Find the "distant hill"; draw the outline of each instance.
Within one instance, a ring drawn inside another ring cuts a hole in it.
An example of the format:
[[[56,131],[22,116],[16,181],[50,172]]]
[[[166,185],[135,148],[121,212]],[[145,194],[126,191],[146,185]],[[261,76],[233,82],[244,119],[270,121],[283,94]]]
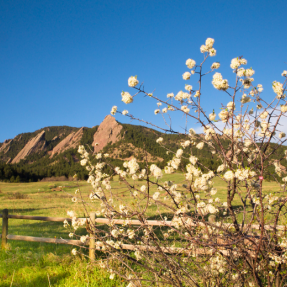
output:
[[[80,145],[85,145],[86,149],[92,152],[101,152],[110,154],[109,161],[115,165],[122,165],[123,161],[127,160],[133,157],[137,158],[141,166],[145,166],[144,160],[147,158],[149,162],[156,163],[159,167],[163,168],[169,160],[173,157],[172,153],[167,153],[165,149],[155,142],[158,137],[163,137],[165,145],[172,151],[176,151],[179,147],[180,142],[187,139],[184,135],[168,134],[164,134],[160,132],[143,126],[127,124],[122,124],[116,121],[114,117],[108,115],[99,126],[91,128],[84,127],[80,128],[65,126],[46,127],[31,133],[25,133],[17,135],[14,139],[7,140],[3,143],[0,143],[0,180],[15,182],[22,181],[36,181],[51,177],[61,177],[59,176],[72,177],[76,172],[81,180],[87,178],[88,172],[79,163],[80,158],[76,148]],[[193,154],[198,157],[203,164],[209,168],[215,171],[221,162],[216,154],[212,155],[207,145],[203,150],[199,150],[194,147],[192,149]],[[181,164],[180,169],[184,171],[187,160],[183,160]],[[221,140],[224,147],[228,149],[228,141],[224,139]],[[279,154],[283,154],[284,149],[280,147]],[[109,172],[108,167],[104,172]]]

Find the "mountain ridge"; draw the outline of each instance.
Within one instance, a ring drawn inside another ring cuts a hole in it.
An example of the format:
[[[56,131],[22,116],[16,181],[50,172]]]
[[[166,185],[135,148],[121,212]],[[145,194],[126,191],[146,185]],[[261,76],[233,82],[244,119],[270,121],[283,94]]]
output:
[[[160,168],[164,168],[169,160],[171,160],[175,151],[182,146],[179,144],[187,139],[186,135],[171,134],[163,133],[144,126],[118,123],[113,116],[107,115],[99,126],[95,126],[91,128],[85,127],[80,128],[65,126],[46,127],[31,133],[25,133],[17,135],[14,139],[7,140],[0,144],[0,180],[9,181],[37,181],[45,178],[49,178],[65,176],[67,178],[71,177],[76,173],[79,179],[83,179],[87,178],[88,174],[87,170],[78,163],[81,159],[77,151],[78,145],[84,145],[91,154],[99,152],[109,154],[108,160],[111,165],[117,166],[121,166],[124,161],[135,157],[143,169],[146,165],[145,161],[147,157],[149,162],[157,164]],[[206,144],[204,149],[200,150],[194,147],[190,147],[194,156],[198,157],[200,161],[203,165],[216,172],[217,168],[221,163],[218,155],[212,153]],[[159,137],[163,138],[165,144],[171,152],[167,153],[165,148],[155,142]],[[183,158],[179,170],[184,172],[188,160]],[[228,150],[229,142],[221,136],[221,144]],[[107,165],[104,170],[107,174],[112,172]],[[284,155],[284,148],[280,149],[280,153]]]

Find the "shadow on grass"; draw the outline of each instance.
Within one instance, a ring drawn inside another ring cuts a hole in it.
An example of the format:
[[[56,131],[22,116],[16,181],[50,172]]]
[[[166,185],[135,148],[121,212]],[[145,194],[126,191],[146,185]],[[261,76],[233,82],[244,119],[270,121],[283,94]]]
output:
[[[36,278],[32,280],[20,279],[21,280],[17,279],[21,276],[18,277],[13,280],[13,284],[12,286],[16,286],[34,287],[46,287],[59,285],[57,284],[59,280],[67,278],[70,275],[69,272],[64,272],[58,275],[49,275],[49,279],[48,280],[48,275],[40,275],[36,277]],[[11,287],[11,285],[12,280],[11,278],[11,282],[3,283],[1,284],[0,282],[0,287]],[[49,285],[49,281],[50,279],[50,283]]]
[[[12,208],[8,209],[9,214],[13,214],[12,215],[20,213],[22,214],[20,215],[25,215],[21,213],[26,213],[32,212],[38,210],[42,210],[56,208],[58,207],[45,207],[41,208],[25,208],[27,209],[21,208],[22,209]],[[3,209],[0,209],[0,214],[2,214]],[[31,214],[26,214],[29,215]]]

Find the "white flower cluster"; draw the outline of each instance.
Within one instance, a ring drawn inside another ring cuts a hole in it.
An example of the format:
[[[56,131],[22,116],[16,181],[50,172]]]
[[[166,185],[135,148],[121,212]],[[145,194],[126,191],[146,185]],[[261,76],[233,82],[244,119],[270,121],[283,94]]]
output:
[[[161,137],[160,137],[155,141],[158,143],[162,143],[163,142],[163,138]]]
[[[266,119],[268,115],[269,115],[267,111],[265,111],[261,113],[260,116],[261,119]]]
[[[205,215],[210,214],[208,213],[214,214],[219,212],[220,211],[211,204],[206,204],[206,203],[202,201],[197,203],[197,209],[200,214]]]
[[[277,175],[281,177],[282,176],[282,172],[284,172],[284,167],[282,167],[279,160],[275,160],[273,163],[274,167],[275,167],[275,171],[277,174]]]
[[[222,255],[219,254],[217,255],[212,256],[209,260],[210,265],[205,267],[206,270],[211,271],[212,275],[218,276],[218,275],[223,273],[225,272],[227,263],[225,259]]]
[[[242,58],[240,58],[236,57],[238,58],[233,58],[231,61],[230,67],[233,69],[238,69],[241,65],[245,65],[247,64],[247,60]]]
[[[133,97],[127,92],[123,92],[121,93],[122,99],[122,101],[127,104],[129,104],[133,102]]]
[[[233,172],[233,171],[230,170],[226,172],[223,177],[228,181],[229,181],[233,180],[235,176]]]
[[[111,114],[114,115],[116,114],[117,110],[117,106],[113,106],[111,110]]]
[[[236,170],[234,175],[236,179],[237,178],[240,181],[244,181],[248,179],[250,179],[256,176],[256,172],[254,171],[249,170],[251,169],[245,168],[247,169],[241,168]]]
[[[201,142],[197,144],[196,147],[196,148],[200,150],[203,149],[204,145],[204,142]]]
[[[173,98],[178,101],[183,101],[184,99],[188,99],[190,98],[190,94],[187,93],[182,91],[179,91],[175,97]]]
[[[208,52],[210,56],[214,56],[216,55],[216,51],[213,47],[214,41],[215,40],[211,38],[207,38],[205,44],[200,47],[200,52],[203,53]]]
[[[235,104],[233,102],[229,102],[227,105],[227,109],[230,111],[235,109]]]
[[[189,146],[190,146],[191,142],[190,140],[187,140],[183,142],[182,141],[181,145],[184,149]]]
[[[189,113],[190,110],[187,106],[183,105],[182,107],[181,105],[181,110],[185,113]]]
[[[212,83],[214,87],[215,88],[219,90],[224,90],[224,91],[228,89],[229,88],[228,81],[228,80],[222,78],[222,75],[219,73],[215,73],[213,76],[213,78]]]
[[[279,82],[275,81],[272,84],[273,91],[277,94],[277,98],[280,99],[283,94],[284,89],[283,88],[283,84]]]
[[[245,94],[243,94],[241,100],[240,100],[242,104],[244,104],[250,102],[251,102],[251,98]]]
[[[198,159],[198,158],[192,155],[191,155],[189,159],[189,160],[193,166],[194,165],[197,163]]]
[[[223,122],[225,123],[225,121],[226,123],[229,117],[229,112],[227,110],[223,110],[219,113],[218,117],[219,115],[219,117],[222,121]]]
[[[191,76],[191,73],[187,72],[185,72],[182,76],[184,80],[189,80]]]
[[[124,115],[128,114],[128,110],[125,110],[121,113]]]
[[[162,171],[161,169],[154,164],[153,163],[150,167],[151,174],[156,178],[158,179],[162,177],[163,176]]]
[[[212,112],[214,113],[209,114],[209,117],[210,121],[214,121],[216,117],[216,115],[214,111]]]
[[[72,211],[68,211],[67,214],[70,218],[71,216],[72,222],[71,224],[72,226],[75,231],[81,226],[85,224],[85,222],[80,220],[76,217],[76,214]],[[65,228],[69,226],[69,224],[67,220],[65,219],[63,223]]]
[[[155,192],[153,195],[153,199],[156,200],[159,198],[160,194],[160,192]]]
[[[226,169],[226,165],[225,164],[221,164],[223,165],[218,166],[217,171],[219,173],[225,170]]]
[[[140,82],[137,80],[137,76],[132,76],[131,77],[130,76],[128,80],[128,84],[130,87],[134,87]]]
[[[220,63],[218,62],[214,62],[211,67],[211,69],[218,69],[220,67]]]
[[[190,69],[192,69],[196,64],[196,62],[195,61],[191,59],[187,59],[186,62],[186,66]]]
[[[284,77],[287,77],[287,70],[284,70],[282,74],[280,74]]]
[[[171,160],[167,162],[167,166],[165,166],[164,170],[166,174],[170,174],[174,172],[174,171],[178,169],[181,162],[181,158],[183,153],[183,151],[182,149],[178,149],[175,155],[172,160]]]
[[[126,178],[127,176],[127,172],[122,170],[118,167],[114,167],[116,168],[114,169],[117,174],[122,178]]]
[[[205,140],[209,141],[213,138],[211,137],[216,134],[215,130],[209,126],[206,126],[204,129],[205,136]],[[204,142],[201,148],[198,149],[202,149],[204,144]],[[198,144],[196,147],[198,148]]]
[[[127,162],[127,166],[130,174],[132,175],[136,173],[139,169],[139,165],[136,160],[137,159],[133,158],[131,160]]]
[[[240,79],[240,83],[241,81],[243,85],[245,89],[246,89],[250,88],[252,83],[254,80],[254,78],[246,78],[244,79]]]
[[[154,112],[155,116],[156,115],[161,112],[160,111],[159,108],[158,110],[157,108]]]

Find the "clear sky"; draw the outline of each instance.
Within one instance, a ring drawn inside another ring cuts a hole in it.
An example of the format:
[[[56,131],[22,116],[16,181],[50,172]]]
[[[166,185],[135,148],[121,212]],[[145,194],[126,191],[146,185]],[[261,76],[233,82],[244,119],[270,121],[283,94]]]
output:
[[[126,106],[121,100],[121,90],[132,92],[127,85],[127,78],[132,75],[138,75],[139,80],[145,82],[145,88],[149,93],[155,89],[155,95],[166,99],[166,93],[175,93],[184,88],[183,74],[187,69],[184,63],[188,57],[200,62],[203,56],[198,50],[207,37],[214,38],[217,55],[208,61],[208,68],[215,60],[221,63],[220,71],[224,78],[232,79],[233,74],[229,66],[232,58],[243,55],[248,61],[247,67],[252,67],[255,71],[255,84],[262,83],[266,98],[273,96],[271,84],[274,80],[282,81],[281,72],[287,69],[286,49],[287,45],[286,26],[287,1],[276,0],[244,1],[184,1],[158,0],[126,1],[106,0],[78,1],[30,0],[26,1],[0,0],[0,122],[0,142],[24,132],[32,132],[43,127],[65,125],[80,127],[84,126],[91,127],[100,123],[110,111],[113,105],[117,105],[119,110],[128,109],[132,114],[141,118],[163,123],[160,117],[152,114],[157,105],[149,99],[136,98],[134,104]],[[205,109],[208,113],[222,104],[228,101],[211,86],[211,77],[205,77],[203,93]],[[121,122],[129,122],[126,117],[117,114],[116,119]],[[175,127],[181,125],[179,116],[174,122]],[[191,80],[189,84],[196,86],[196,80]]]

